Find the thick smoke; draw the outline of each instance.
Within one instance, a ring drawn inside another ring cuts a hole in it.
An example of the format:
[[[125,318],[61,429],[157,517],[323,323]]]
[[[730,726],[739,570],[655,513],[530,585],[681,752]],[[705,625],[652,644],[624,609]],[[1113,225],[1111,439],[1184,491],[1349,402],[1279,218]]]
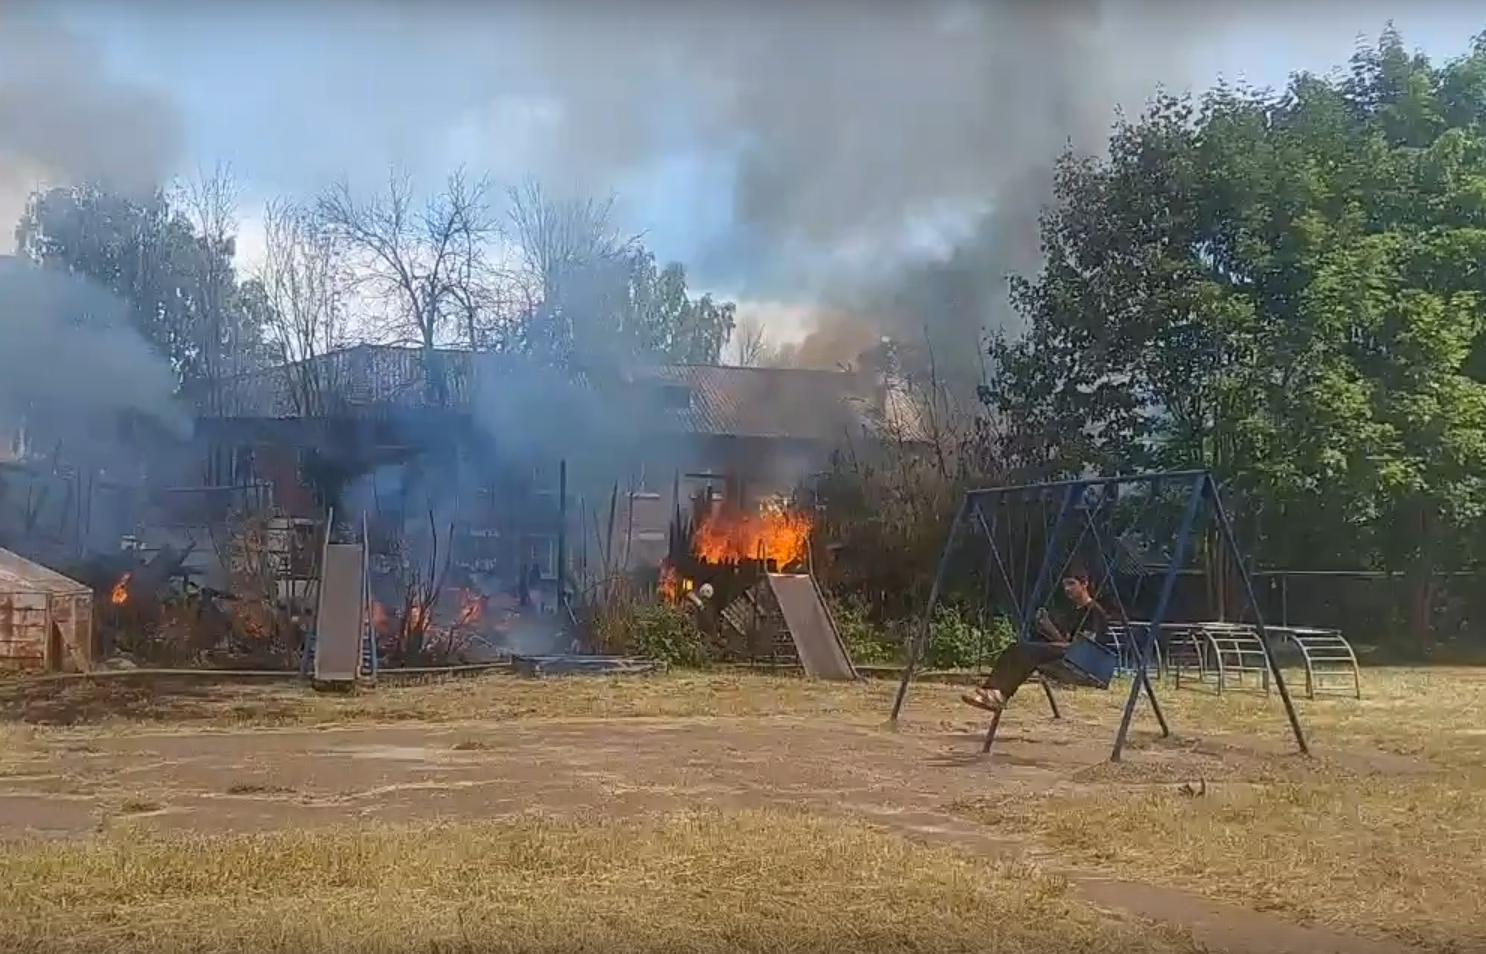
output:
[[[122,411],[144,414],[185,434],[188,424],[172,400],[173,380],[169,368],[128,323],[121,303],[105,290],[61,272],[39,268],[10,257],[0,256],[0,425],[11,425],[20,420],[41,418],[63,431],[91,423],[106,424],[111,413]]]
[[[921,0],[917,2],[829,0],[789,3],[552,0],[478,5],[457,0],[423,3],[210,4],[141,0],[129,8],[153,55],[185,55],[188,70],[229,64],[251,82],[226,94],[236,105],[273,107],[229,157],[246,174],[307,191],[341,175],[371,187],[382,181],[389,159],[432,181],[461,161],[506,183],[535,174],[556,192],[619,193],[626,226],[647,229],[660,256],[686,261],[695,285],[750,303],[819,304],[824,314],[854,313],[876,332],[921,339],[926,326],[941,353],[974,355],[981,328],[1006,325],[1005,276],[1036,267],[1036,213],[1048,196],[1051,164],[1064,147],[1100,150],[1119,107],[1135,113],[1160,85],[1183,90],[1195,79],[1189,58],[1208,57],[1224,31],[1264,23],[1282,46],[1298,31],[1311,36],[1377,30],[1385,13],[1375,4],[1180,3],[1175,0]],[[121,136],[115,120],[60,124],[75,131],[100,130],[96,167],[148,167],[158,155],[128,155],[174,139],[144,94],[101,82],[94,58],[69,74],[62,90],[104,90],[135,113]],[[67,164],[31,145],[27,161]],[[32,84],[48,70],[30,58]]]
[[[613,182],[617,171],[677,167],[693,178],[732,186],[727,216],[689,207],[698,224],[695,245],[676,251],[702,279],[739,295],[744,316],[752,300],[818,303],[817,333],[790,353],[792,359],[826,367],[853,360],[862,335],[844,334],[843,314],[896,338],[932,344],[942,371],[958,379],[978,377],[983,331],[1016,326],[1007,298],[1008,277],[1033,272],[1039,264],[1038,213],[1050,198],[1054,163],[1063,149],[1100,153],[1120,112],[1136,115],[1161,87],[1178,92],[1213,81],[1211,67],[1225,35],[1240,30],[1270,37],[1300,67],[1307,37],[1334,51],[1316,67],[1329,69],[1357,35],[1375,36],[1393,10],[1369,0],[1230,4],[1143,0],[1017,0],[872,3],[859,0],[815,0],[791,4],[690,3],[556,4],[534,22],[531,96],[548,106],[540,134],[545,165],[594,182]]]
[[[125,193],[149,191],[161,183],[179,152],[178,118],[169,102],[143,88],[118,81],[106,73],[101,48],[55,22],[43,8],[4,4],[0,6],[0,255],[13,245],[12,229],[24,209],[27,196],[39,185],[64,185],[93,180]]]
[[[853,286],[913,259],[940,258],[975,231],[981,214],[1014,198],[1031,170],[1043,169],[1070,139],[1081,146],[1101,143],[1118,102],[1137,109],[1159,81],[1186,82],[1186,54],[1200,38],[1220,32],[1228,15],[1176,0],[814,0],[798,3],[548,0],[479,5],[455,0],[428,3],[200,4],[139,0],[134,15],[160,55],[198,35],[212,37],[212,57],[188,60],[204,69],[227,60],[252,79],[252,93],[233,93],[239,102],[275,104],[233,163],[250,174],[284,179],[292,166],[310,177],[380,183],[388,160],[408,163],[430,180],[462,161],[507,183],[535,174],[554,191],[617,192],[629,226],[654,230],[659,254],[684,261],[702,284],[747,299],[819,299],[827,286]],[[265,61],[262,43],[289,44]],[[299,48],[336,54],[291,58]]]
[[[709,171],[731,189],[728,216],[709,224],[706,210],[697,209],[693,247],[678,250],[702,280],[728,287],[741,296],[821,302],[825,336],[843,343],[861,336],[841,335],[839,314],[851,312],[877,332],[922,340],[926,330],[939,352],[974,359],[983,328],[1007,325],[1006,276],[1037,265],[1037,212],[1049,195],[1052,163],[1064,148],[1101,149],[1120,106],[1137,111],[1162,82],[1184,87],[1188,79],[1187,51],[1224,24],[1206,5],[1144,0],[877,3],[819,0],[796,4],[557,3],[527,18],[518,60],[525,100],[548,108],[524,158],[542,174],[607,187],[629,175],[678,163]],[[795,352],[827,366],[855,358],[816,341]],[[492,112],[491,141],[496,142],[510,110]]]
[[[101,50],[56,22],[41,7],[0,6],[0,253],[12,246],[15,226],[32,191],[39,187],[94,182],[127,194],[149,192],[159,186],[178,150],[177,119],[169,104],[145,90],[113,80],[104,70]],[[142,413],[181,433],[188,425],[171,398],[173,379],[170,367],[128,323],[124,305],[102,288],[0,254],[0,429],[10,429],[21,419],[45,419],[50,437],[98,438],[85,424],[107,421],[117,411]]]

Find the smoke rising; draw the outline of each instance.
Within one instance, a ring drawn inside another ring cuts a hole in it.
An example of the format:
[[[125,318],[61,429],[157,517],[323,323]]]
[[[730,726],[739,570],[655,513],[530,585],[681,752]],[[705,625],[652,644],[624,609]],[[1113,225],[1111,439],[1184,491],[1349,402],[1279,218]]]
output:
[[[172,401],[174,383],[169,367],[128,323],[124,308],[112,294],[81,279],[0,255],[0,425],[39,415],[63,428],[110,421],[109,413],[128,410],[147,415],[186,434],[190,425]]]
[[[179,120],[171,104],[149,90],[117,80],[106,72],[101,48],[53,20],[42,7],[0,6],[0,255],[13,246],[12,227],[23,211],[27,197],[39,184],[62,185],[94,181],[126,194],[150,191],[164,180],[180,150]]]
[[[694,285],[747,302],[803,302],[865,318],[872,331],[916,339],[928,328],[943,356],[975,353],[981,329],[1013,322],[1005,304],[1005,275],[1036,267],[1036,213],[1047,196],[1051,164],[1062,149],[1100,150],[1119,106],[1134,113],[1160,85],[1184,89],[1214,40],[1236,25],[1268,24],[1277,44],[1294,44],[1293,33],[1340,35],[1343,57],[1354,32],[1381,28],[1385,11],[1371,3],[1290,5],[1177,3],[1173,0],[951,0],[772,3],[557,0],[479,5],[453,1],[424,3],[208,4],[139,0],[130,13],[147,55],[183,57],[182,73],[246,78],[222,96],[228,105],[261,111],[223,159],[277,187],[309,193],[337,177],[375,185],[393,160],[432,182],[461,161],[506,183],[534,174],[556,192],[618,193],[626,226],[643,231],[661,258],[687,262]],[[174,141],[169,121],[158,135],[110,135],[105,146]],[[103,154],[97,165],[150,166],[153,157]],[[78,73],[99,90],[99,69],[92,63]],[[120,101],[144,102],[105,83]]]
[[[41,7],[0,6],[0,425],[11,426],[23,418],[44,418],[53,434],[96,440],[88,425],[110,420],[114,411],[140,412],[184,436],[190,425],[171,398],[174,381],[170,367],[129,324],[124,305],[107,291],[78,278],[38,268],[2,254],[14,245],[13,229],[37,187],[93,182],[126,195],[146,194],[162,184],[179,150],[178,118],[170,104],[153,93],[109,76],[100,47],[66,28]]]
[[[873,331],[922,340],[926,330],[941,354],[974,358],[983,328],[1007,325],[1006,276],[1037,265],[1037,212],[1049,195],[1052,163],[1067,145],[1087,152],[1102,148],[1119,106],[1137,110],[1162,82],[1184,86],[1194,40],[1223,26],[1207,6],[1147,0],[1067,0],[1055,3],[1003,2],[850,3],[821,0],[789,5],[627,3],[622,5],[563,4],[529,21],[531,97],[554,106],[529,161],[548,174],[610,185],[628,173],[673,162],[728,171],[731,215],[695,236],[695,246],[679,252],[703,278],[734,288],[743,297],[790,297],[821,302],[824,338],[798,348],[818,366],[850,361],[856,354],[832,353],[828,342],[861,338],[840,333],[843,312],[865,319]]]

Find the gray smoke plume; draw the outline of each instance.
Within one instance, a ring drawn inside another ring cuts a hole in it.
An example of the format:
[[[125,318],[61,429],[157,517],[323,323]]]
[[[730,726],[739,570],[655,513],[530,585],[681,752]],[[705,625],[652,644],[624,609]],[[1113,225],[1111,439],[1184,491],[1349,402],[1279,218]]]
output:
[[[0,255],[13,246],[12,230],[30,193],[38,186],[95,182],[124,193],[147,192],[162,182],[179,151],[179,120],[171,104],[149,90],[115,80],[105,71],[102,50],[55,21],[43,6],[0,5]]]
[[[666,151],[733,165],[732,225],[701,249],[699,269],[735,273],[741,285],[756,281],[812,289],[822,269],[858,279],[913,255],[936,257],[973,230],[978,215],[1011,198],[1030,170],[1046,168],[1065,144],[1098,145],[1109,128],[1117,102],[1139,105],[1159,80],[1184,80],[1188,32],[1214,25],[1213,15],[1159,0],[1065,0],[1061,2],[817,2],[775,5],[631,3],[621,5],[557,4],[532,24],[533,96],[558,106],[540,148],[543,169],[595,182],[656,161]]]
[[[178,121],[172,105],[149,91],[112,79],[104,68],[102,51],[55,20],[44,6],[0,6],[0,253],[13,245],[13,230],[32,191],[39,187],[92,182],[125,194],[146,194],[160,185],[178,151]],[[188,423],[171,398],[173,379],[170,367],[129,324],[123,304],[104,289],[0,254],[0,424],[7,430],[23,419],[39,425],[50,442],[66,436],[91,442],[101,438],[87,426],[111,420],[115,412],[138,412],[185,434]],[[78,447],[74,441],[71,451],[108,453],[104,446]]]
[[[146,415],[184,434],[190,426],[171,398],[174,384],[169,367],[128,323],[122,303],[105,290],[65,273],[34,266],[14,258],[0,256],[0,425],[10,427],[19,421],[43,419],[51,425],[47,430],[74,433],[90,424],[109,424],[111,414],[121,411]]]
[[[926,325],[942,352],[974,354],[982,328],[1012,321],[1005,304],[1005,276],[1037,265],[1036,213],[1048,195],[1051,165],[1063,148],[1101,150],[1119,106],[1134,113],[1161,84],[1181,90],[1192,84],[1194,65],[1230,27],[1263,24],[1285,43],[1295,33],[1377,31],[1386,12],[1371,2],[1213,4],[1159,0],[820,0],[791,3],[553,0],[479,5],[465,2],[192,4],[173,0],[139,0],[129,8],[165,57],[185,38],[211,36],[211,59],[229,61],[276,110],[231,159],[249,174],[380,182],[389,159],[413,164],[422,178],[441,175],[462,160],[506,183],[534,174],[558,192],[618,193],[627,227],[654,228],[658,254],[686,262],[695,285],[746,301],[821,303],[823,312],[858,314],[873,331],[920,338]],[[338,55],[262,58],[263,46],[287,39],[299,50],[333,49]],[[171,140],[171,135],[142,135],[132,121],[129,135],[108,135],[103,147]],[[102,154],[99,166],[149,166],[151,157]],[[84,87],[97,90],[98,69],[86,64]]]
[[[718,179],[731,185],[728,221],[699,235],[683,256],[702,280],[728,287],[741,296],[821,302],[823,334],[842,343],[861,337],[841,334],[841,313],[854,314],[874,331],[922,341],[926,330],[941,353],[974,362],[983,328],[1007,325],[1006,277],[1038,264],[1037,214],[1050,192],[1052,165],[1063,148],[1102,149],[1120,106],[1136,112],[1162,83],[1183,87],[1188,81],[1187,53],[1232,18],[1205,5],[1152,0],[853,2],[830,0],[791,4],[555,3],[526,20],[519,60],[527,99],[550,107],[525,160],[548,176],[610,186],[626,173],[676,159],[726,171]],[[795,351],[827,366],[853,359],[818,340]]]

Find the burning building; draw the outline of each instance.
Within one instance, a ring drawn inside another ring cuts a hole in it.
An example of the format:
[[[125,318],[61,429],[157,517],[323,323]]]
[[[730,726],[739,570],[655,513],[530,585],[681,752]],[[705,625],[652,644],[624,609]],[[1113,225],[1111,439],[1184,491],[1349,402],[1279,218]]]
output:
[[[685,365],[585,369],[564,376],[485,354],[363,345],[319,357],[316,378],[335,382],[331,398],[307,410],[292,385],[303,369],[270,369],[231,382],[216,411],[197,422],[201,438],[229,450],[238,482],[268,484],[279,509],[307,516],[327,506],[375,508],[389,528],[428,524],[430,510],[455,527],[453,563],[477,590],[514,590],[534,569],[542,584],[555,585],[560,563],[572,580],[621,569],[659,568],[671,552],[675,515],[692,514],[700,557],[716,563],[763,557],[779,565],[798,561],[809,533],[808,516],[783,514],[773,502],[828,465],[831,453],[845,442],[870,439],[882,395],[876,381],[851,372]]]

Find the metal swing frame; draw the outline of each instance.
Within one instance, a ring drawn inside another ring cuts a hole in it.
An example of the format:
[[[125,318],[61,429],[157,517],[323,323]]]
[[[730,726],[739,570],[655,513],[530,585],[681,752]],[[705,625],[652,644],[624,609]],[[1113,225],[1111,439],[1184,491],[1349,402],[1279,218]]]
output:
[[[1310,755],[1309,747],[1283,676],[1276,661],[1257,600],[1249,567],[1242,557],[1215,478],[1205,469],[1077,479],[967,491],[951,524],[930,590],[929,598],[912,644],[890,714],[890,724],[896,726],[911,682],[927,648],[932,617],[961,534],[978,529],[984,533],[997,561],[1001,560],[995,536],[986,518],[987,506],[1003,500],[1058,499],[1057,515],[1046,535],[1044,555],[1028,602],[1017,609],[1018,641],[1030,640],[1034,619],[1062,568],[1056,566],[1058,547],[1067,526],[1082,509],[1091,488],[1106,494],[1111,488],[1144,485],[1152,498],[1163,484],[1187,490],[1179,526],[1154,611],[1143,632],[1129,634],[1136,667],[1109,761],[1120,762],[1140,693],[1144,690],[1164,736],[1172,734],[1151,682],[1148,660],[1169,610],[1177,579],[1191,549],[1199,509],[1205,509],[1217,528],[1222,545],[1229,550],[1240,575],[1270,675],[1281,698],[1300,753]],[[1040,680],[1054,719],[1061,718],[1058,703],[1047,678]],[[996,712],[985,737],[982,752],[990,751],[1003,713]],[[1096,528],[1096,538],[1108,581],[1115,571]],[[1095,515],[1085,512],[1084,534],[1092,524]],[[1084,533],[1073,544],[1076,551]]]

